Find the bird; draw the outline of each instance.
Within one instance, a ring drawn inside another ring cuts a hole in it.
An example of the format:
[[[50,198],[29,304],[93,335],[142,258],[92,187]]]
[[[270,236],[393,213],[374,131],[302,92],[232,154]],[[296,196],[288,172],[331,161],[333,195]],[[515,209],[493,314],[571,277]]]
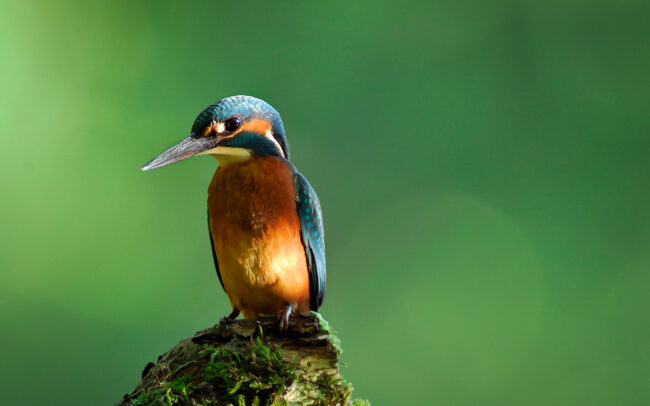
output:
[[[162,167],[194,156],[207,155],[216,158],[218,164],[208,188],[208,227],[214,265],[222,287],[229,299],[233,311],[221,319],[221,323],[229,324],[241,314],[248,320],[268,315],[277,316],[279,329],[287,330],[290,314],[318,311],[323,302],[326,284],[326,266],[323,218],[319,199],[311,185],[289,160],[289,146],[280,114],[268,103],[252,96],[238,95],[221,99],[200,112],[194,121],[189,136],[158,155],[141,168],[146,171]]]

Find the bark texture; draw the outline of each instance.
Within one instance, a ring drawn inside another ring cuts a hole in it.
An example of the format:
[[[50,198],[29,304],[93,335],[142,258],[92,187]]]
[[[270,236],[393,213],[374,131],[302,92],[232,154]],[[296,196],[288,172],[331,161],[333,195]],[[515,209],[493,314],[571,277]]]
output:
[[[275,318],[252,320],[237,320],[226,326],[219,324],[199,331],[193,337],[183,340],[158,358],[157,362],[147,364],[142,373],[142,379],[133,392],[125,395],[117,405],[257,405],[278,404],[301,405],[338,405],[367,404],[366,401],[351,401],[352,386],[343,380],[339,370],[339,356],[341,351],[337,339],[331,332],[328,324],[317,314],[291,316],[287,332],[278,331]]]

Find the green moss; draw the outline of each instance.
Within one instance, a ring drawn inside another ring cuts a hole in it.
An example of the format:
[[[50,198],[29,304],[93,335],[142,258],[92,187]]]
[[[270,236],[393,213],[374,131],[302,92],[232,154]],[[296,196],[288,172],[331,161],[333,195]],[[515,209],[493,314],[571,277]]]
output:
[[[159,387],[149,391],[142,392],[139,397],[134,400],[134,405],[167,405],[171,406],[190,401],[189,396],[189,392],[193,389],[193,385],[190,382],[192,378],[188,375],[184,375],[169,382],[161,381]]]
[[[296,378],[295,365],[286,365],[282,360],[279,348],[273,348],[265,345],[261,337],[250,340],[250,350],[243,352],[224,347],[214,347],[206,344],[198,354],[204,363],[194,376],[184,375],[170,382],[161,381],[159,386],[150,390],[143,391],[134,402],[135,405],[153,405],[170,406],[182,404],[200,404],[201,399],[192,398],[192,391],[197,388],[191,382],[206,382],[209,386],[209,390],[213,391],[224,404],[241,405],[277,404],[284,391]]]
[[[280,350],[276,348],[272,348],[264,344],[260,337],[251,340],[251,348],[249,352],[242,353],[222,347],[205,346],[200,356],[208,356],[208,361],[199,375],[202,379],[217,388],[229,388],[222,400],[236,404],[273,403],[280,398],[284,390],[296,378],[293,366],[287,366],[282,360]]]
[[[328,333],[331,342],[339,357],[343,352],[341,340],[331,326],[331,324],[326,320],[316,311],[311,311],[312,314],[316,316],[320,327],[321,331]]]

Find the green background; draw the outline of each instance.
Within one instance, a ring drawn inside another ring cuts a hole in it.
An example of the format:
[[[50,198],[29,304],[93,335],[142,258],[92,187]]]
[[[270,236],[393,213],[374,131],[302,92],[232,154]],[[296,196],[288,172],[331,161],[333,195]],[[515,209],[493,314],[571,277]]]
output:
[[[207,105],[232,94],[249,94],[265,99],[282,113],[294,161],[318,192],[323,206],[327,239],[328,288],[322,312],[340,334],[344,347],[344,374],[356,387],[355,395],[381,404],[495,405],[638,405],[650,403],[650,279],[650,79],[650,9],[645,1],[348,2],[206,2],[183,5],[178,1],[10,2],[0,5],[0,404],[109,405],[134,388],[144,365],[184,337],[219,320],[230,308],[213,269],[206,225],[206,189],[217,162],[204,156],[145,174],[139,167],[188,133],[195,115]]]

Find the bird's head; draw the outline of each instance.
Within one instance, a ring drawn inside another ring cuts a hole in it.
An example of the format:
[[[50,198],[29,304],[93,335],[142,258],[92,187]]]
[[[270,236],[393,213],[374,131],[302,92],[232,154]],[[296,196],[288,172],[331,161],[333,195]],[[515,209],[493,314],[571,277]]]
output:
[[[171,164],[196,155],[212,155],[222,164],[245,161],[252,156],[279,156],[289,159],[288,145],[279,113],[271,106],[262,100],[249,96],[231,96],[207,107],[197,116],[192,126],[190,135],[159,155],[144,166],[142,170],[150,170]]]

